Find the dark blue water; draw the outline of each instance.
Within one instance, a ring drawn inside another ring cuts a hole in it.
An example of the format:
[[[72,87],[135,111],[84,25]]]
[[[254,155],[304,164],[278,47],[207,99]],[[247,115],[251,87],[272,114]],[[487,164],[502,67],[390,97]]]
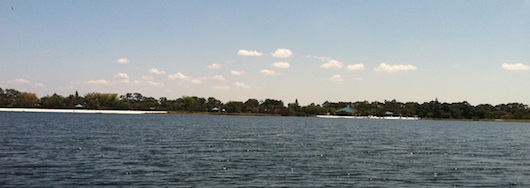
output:
[[[90,114],[16,113],[0,113],[0,187],[31,187],[36,186],[55,187],[102,186],[131,187],[348,187],[488,187],[530,186],[530,124],[520,123],[437,121],[364,120],[360,119],[332,119],[281,117],[198,116],[192,115],[112,115]]]

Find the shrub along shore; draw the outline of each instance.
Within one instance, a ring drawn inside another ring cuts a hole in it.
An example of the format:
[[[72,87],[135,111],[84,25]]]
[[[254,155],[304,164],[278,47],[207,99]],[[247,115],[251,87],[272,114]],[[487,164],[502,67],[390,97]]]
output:
[[[229,101],[225,103],[213,97],[206,98],[193,96],[186,96],[176,99],[169,99],[165,97],[158,98],[148,97],[138,93],[127,93],[123,95],[112,93],[89,93],[82,96],[77,93],[66,96],[62,96],[57,94],[49,95],[39,98],[33,93],[23,92],[12,89],[0,89],[0,108],[29,108],[52,109],[73,109],[147,111],[166,111],[170,114],[215,114],[238,115],[255,115],[312,116],[323,114],[354,115],[366,116],[370,115],[379,116],[404,116],[408,117],[417,116],[423,119],[464,120],[518,121],[528,122],[530,118],[530,109],[528,105],[520,103],[513,103],[493,105],[487,104],[472,105],[465,101],[448,103],[435,100],[421,103],[415,102],[399,102],[395,100],[376,101],[372,102],[365,101],[349,102],[332,102],[326,101],[321,104],[312,103],[302,107],[296,99],[287,104],[280,100],[272,99],[259,100],[255,99],[249,99],[245,101]],[[346,107],[354,110],[345,112],[339,110]]]

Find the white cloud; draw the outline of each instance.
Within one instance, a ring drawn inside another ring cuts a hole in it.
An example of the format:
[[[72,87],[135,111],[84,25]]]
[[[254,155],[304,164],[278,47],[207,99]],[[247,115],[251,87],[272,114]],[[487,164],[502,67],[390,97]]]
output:
[[[123,79],[129,79],[129,76],[125,73],[119,73],[115,75],[114,78]]]
[[[306,58],[315,59],[322,61],[326,61],[333,60],[331,58],[327,57],[313,56],[308,55],[307,57],[306,55]]]
[[[240,71],[232,70],[231,73],[232,75],[239,76],[245,74],[245,71]]]
[[[207,79],[203,77],[204,78],[195,78],[190,81],[195,84],[199,84],[203,83],[204,79],[205,80]]]
[[[328,62],[321,65],[322,68],[342,68],[343,64],[340,62],[336,60],[329,60]]]
[[[153,81],[156,79],[154,77],[148,76],[142,76],[141,79],[147,81]]]
[[[179,80],[186,81],[191,79],[191,78],[179,72],[177,73],[172,75],[168,75],[168,79],[175,80]]]
[[[275,51],[276,52],[271,53],[272,56],[278,58],[287,58],[292,56],[294,54],[288,49],[286,49],[280,48]]]
[[[115,75],[114,78],[121,79],[119,82],[123,83],[127,83],[131,82],[129,80],[129,76],[125,73],[119,73]]]
[[[233,85],[234,87],[239,88],[248,88],[250,87],[245,84],[246,83],[239,82],[234,82]]]
[[[228,90],[231,88],[228,86],[212,86],[213,89],[220,90]]]
[[[220,75],[215,75],[214,74],[213,79],[218,80],[225,80],[224,76]]]
[[[243,49],[239,50],[237,54],[241,56],[262,56],[263,54],[263,53],[256,51],[250,50],[246,50]]]
[[[261,74],[269,76],[276,76],[281,74],[274,71],[265,69],[264,69],[260,71]]]
[[[48,86],[42,83],[35,83],[35,87],[44,88]]]
[[[401,65],[403,64],[395,65],[390,65],[383,63],[381,63],[378,67],[374,68],[375,71],[382,72],[393,72],[404,71],[415,70],[419,69],[415,66],[411,65]]]
[[[100,80],[91,80],[83,82],[86,84],[95,85],[106,85],[110,84],[110,82],[106,80],[102,79],[98,79]]]
[[[343,80],[342,76],[338,74],[334,75],[329,79],[332,81],[338,82],[342,82]]]
[[[217,69],[221,68],[221,65],[219,64],[210,64],[212,65],[208,65],[207,68],[212,69]]]
[[[15,79],[13,80],[7,81],[8,84],[29,84],[32,83],[28,80],[24,79]]]
[[[290,68],[290,64],[287,62],[276,62],[271,65],[278,68]]]
[[[147,81],[148,84],[153,86],[156,87],[164,87],[165,85],[165,84],[161,82],[151,81]]]
[[[204,78],[193,78],[185,75],[179,72],[178,73],[170,75],[168,75],[168,79],[174,80],[178,80],[182,81],[189,82],[196,84],[199,84],[204,82],[202,81],[206,79]]]
[[[166,74],[166,72],[162,70],[159,70],[155,68],[152,68],[148,70],[148,73],[152,74],[161,75]]]
[[[124,83],[130,83],[130,80],[128,79],[122,79],[124,80],[120,80],[119,82]]]
[[[502,66],[502,68],[506,70],[523,71],[530,70],[530,66],[529,65],[525,65],[521,63],[516,63],[512,64],[508,63],[503,63]]]
[[[129,64],[130,62],[130,60],[126,58],[119,58],[116,62],[116,63],[121,64]]]
[[[362,64],[354,64],[350,65],[347,65],[346,68],[348,71],[351,71],[364,70],[364,65]]]

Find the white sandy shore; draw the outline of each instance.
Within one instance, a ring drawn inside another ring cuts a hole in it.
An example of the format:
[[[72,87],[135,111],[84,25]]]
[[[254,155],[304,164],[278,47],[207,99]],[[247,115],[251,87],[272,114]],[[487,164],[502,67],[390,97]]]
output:
[[[421,118],[417,117],[410,117],[392,116],[345,116],[327,115],[318,115],[315,117],[322,118],[338,118],[357,119],[376,119],[395,120],[418,120]]]
[[[0,108],[0,112],[36,112],[43,113],[41,112],[50,113],[80,113],[101,114],[165,114],[168,112],[166,111],[145,111],[123,110],[98,110],[76,109],[46,109],[26,108]]]

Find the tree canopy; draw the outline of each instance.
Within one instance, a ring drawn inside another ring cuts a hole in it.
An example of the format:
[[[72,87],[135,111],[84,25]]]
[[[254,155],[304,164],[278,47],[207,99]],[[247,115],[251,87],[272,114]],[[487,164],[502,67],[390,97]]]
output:
[[[448,103],[442,103],[437,100],[422,103],[412,102],[401,102],[394,100],[386,100],[382,102],[375,101],[371,102],[366,101],[348,102],[334,102],[326,101],[321,104],[312,103],[306,106],[300,106],[297,99],[293,102],[287,104],[280,100],[274,99],[257,100],[252,98],[245,101],[229,101],[225,103],[213,97],[206,98],[194,96],[186,96],[176,99],[170,99],[163,97],[157,99],[153,97],[144,96],[139,93],[128,93],[121,95],[114,93],[99,93],[93,92],[80,96],[77,91],[73,94],[66,97],[56,94],[45,96],[39,99],[36,94],[18,91],[14,89],[0,89],[0,107],[53,108],[58,109],[65,108],[108,109],[137,110],[163,110],[195,113],[196,112],[236,113],[255,114],[263,114],[297,116],[311,116],[321,114],[333,114],[339,109],[349,106],[355,108],[355,115],[369,115],[382,116],[390,114],[397,116],[418,116],[424,118],[457,119],[530,119],[530,109],[528,105],[520,103],[512,103],[495,105],[487,104],[471,105],[467,101]]]

